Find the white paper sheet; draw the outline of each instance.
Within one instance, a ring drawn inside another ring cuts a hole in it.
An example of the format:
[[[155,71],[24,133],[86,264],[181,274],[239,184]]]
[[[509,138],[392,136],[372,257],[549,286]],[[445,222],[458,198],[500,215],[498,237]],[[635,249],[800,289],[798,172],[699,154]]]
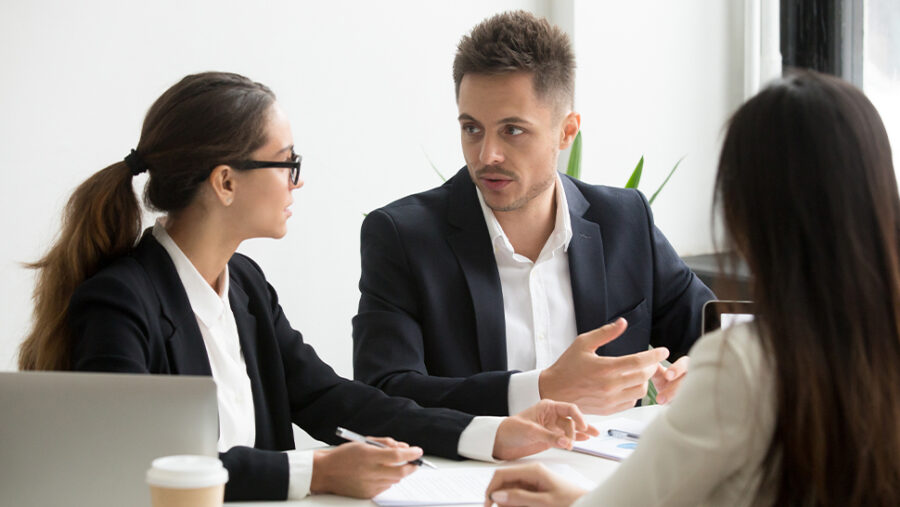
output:
[[[497,467],[478,467],[476,468],[444,468],[436,470],[423,468],[408,476],[384,492],[374,498],[375,503],[381,506],[427,506],[470,504],[480,504],[484,502],[485,492]],[[547,465],[551,470],[585,489],[592,489],[596,485],[568,465]]]
[[[585,441],[575,442],[573,446],[574,451],[585,453],[617,461],[627,458],[635,449],[637,442],[625,439],[615,438],[608,435],[608,429],[622,430],[631,433],[640,434],[649,422],[620,417],[603,421],[602,426],[598,427],[600,435]]]

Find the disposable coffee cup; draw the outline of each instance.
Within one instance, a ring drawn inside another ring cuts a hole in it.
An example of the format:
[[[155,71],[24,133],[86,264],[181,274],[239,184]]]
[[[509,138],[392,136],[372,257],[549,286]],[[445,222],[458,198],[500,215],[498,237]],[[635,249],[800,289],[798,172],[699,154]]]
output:
[[[223,505],[225,484],[228,480],[228,472],[219,459],[213,457],[189,455],[175,455],[155,459],[146,474],[146,481],[150,487],[152,507],[219,507]]]

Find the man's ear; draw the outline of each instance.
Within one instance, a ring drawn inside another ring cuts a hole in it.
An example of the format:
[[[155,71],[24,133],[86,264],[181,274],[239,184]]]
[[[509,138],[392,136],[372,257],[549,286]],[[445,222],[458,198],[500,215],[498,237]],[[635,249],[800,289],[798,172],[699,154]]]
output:
[[[208,179],[215,197],[223,206],[230,206],[233,202],[236,189],[235,171],[232,167],[223,164],[215,167],[212,171]]]
[[[570,147],[574,140],[580,128],[580,114],[574,112],[570,112],[563,118],[562,122],[561,137],[559,147],[560,150]]]

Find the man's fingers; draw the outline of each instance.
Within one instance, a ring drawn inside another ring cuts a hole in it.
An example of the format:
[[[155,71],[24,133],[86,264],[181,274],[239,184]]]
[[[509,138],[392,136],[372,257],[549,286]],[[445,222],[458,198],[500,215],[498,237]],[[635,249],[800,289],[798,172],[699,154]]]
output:
[[[629,400],[622,403],[613,407],[613,410],[609,413],[617,413],[634,407],[636,402],[638,398],[633,399]]]
[[[659,389],[656,399],[657,403],[662,405],[668,403],[672,399],[679,388],[681,383],[687,377],[683,375],[675,380],[667,383],[663,389]]]
[[[594,352],[598,348],[612,341],[621,335],[627,327],[627,323],[625,319],[621,317],[613,322],[578,336],[577,340],[581,343],[582,348],[587,351]]]
[[[624,361],[626,369],[635,370],[644,369],[652,366],[654,372],[660,362],[666,359],[669,354],[669,350],[664,347],[660,347],[622,357]]]
[[[532,439],[537,443],[542,443],[551,447],[567,449],[572,445],[572,439],[567,436],[562,428],[556,430],[550,429],[537,423],[531,422],[530,424],[532,428]]]
[[[408,447],[408,444],[402,443],[397,441],[390,437],[377,437],[367,436],[366,438],[369,440],[375,441],[385,445],[390,448],[401,447]]]
[[[378,471],[379,478],[383,480],[390,481],[392,484],[397,482],[403,478],[419,469],[419,465],[409,464],[403,464],[402,466],[394,465],[381,465]]]
[[[576,404],[564,402],[553,402],[553,408],[557,416],[571,419],[574,423],[574,428],[579,431],[586,431],[589,426],[583,415],[583,414]]]
[[[643,370],[647,370],[647,378],[657,372],[660,366],[659,363],[667,357],[669,353],[668,349],[662,347],[624,356],[614,357],[597,357],[606,363],[604,370],[604,375],[623,374]]]
[[[570,418],[566,417],[557,417],[556,426],[563,431],[566,437],[569,441],[573,441],[575,439],[577,432],[574,421]]]
[[[672,364],[666,369],[665,378],[670,381],[674,380],[682,376],[687,372],[689,365],[689,356],[683,356],[676,361]]]
[[[369,452],[373,452],[376,457],[375,462],[381,465],[396,467],[399,464],[405,463],[420,458],[423,454],[423,450],[418,447],[410,447],[406,448],[400,447],[388,448],[382,449],[374,448]]]
[[[652,366],[644,369],[632,371],[621,376],[619,384],[623,390],[625,389],[644,384],[652,378]]]

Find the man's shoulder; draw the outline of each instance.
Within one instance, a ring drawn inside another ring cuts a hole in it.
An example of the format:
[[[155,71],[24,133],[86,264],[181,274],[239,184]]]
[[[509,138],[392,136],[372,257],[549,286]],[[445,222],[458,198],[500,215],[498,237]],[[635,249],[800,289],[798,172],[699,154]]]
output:
[[[447,224],[451,206],[460,206],[460,192],[465,193],[471,186],[472,196],[474,200],[474,186],[471,181],[465,167],[439,186],[428,190],[403,197],[371,212],[364,222],[364,227],[387,219],[397,227],[416,229],[423,228],[432,230],[441,229]]]
[[[461,172],[447,180],[441,185],[428,190],[412,194],[396,200],[376,210],[394,216],[398,215],[427,213],[445,209],[448,204],[453,186],[460,183],[463,177],[468,178],[468,174]]]
[[[574,209],[580,204],[576,201],[581,197],[588,206],[586,217],[619,221],[626,218],[633,219],[639,216],[644,221],[648,213],[648,207],[645,197],[638,190],[602,185],[591,184],[562,174],[564,186],[568,187],[567,193],[570,209]]]
[[[394,201],[376,210],[387,213],[391,215],[428,212],[442,208],[446,208],[450,192],[451,179],[440,186],[426,191],[409,195]]]

